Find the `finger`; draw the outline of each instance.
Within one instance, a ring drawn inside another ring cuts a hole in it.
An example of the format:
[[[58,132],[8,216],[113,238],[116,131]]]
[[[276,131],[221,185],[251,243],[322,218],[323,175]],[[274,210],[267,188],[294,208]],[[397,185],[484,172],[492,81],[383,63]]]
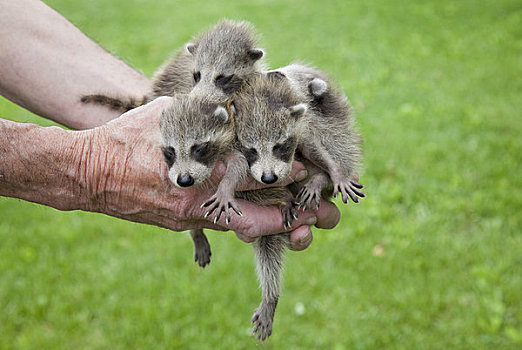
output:
[[[294,230],[290,234],[290,244],[289,249],[296,251],[300,251],[306,249],[311,243],[313,239],[312,231],[309,226],[303,225]]]
[[[161,112],[164,109],[172,104],[173,99],[172,97],[162,96],[146,104],[133,109],[123,114],[118,118],[115,119],[114,122],[126,118],[136,116],[140,116],[140,118],[146,118],[151,115],[158,116]]]
[[[256,238],[250,237],[241,233],[237,232],[235,232],[237,237],[241,240],[246,243],[250,243],[254,242]]]
[[[157,226],[174,231],[184,231],[192,229],[209,229],[221,231],[225,231],[229,229],[221,225],[212,223],[207,220],[180,220],[171,218],[171,211],[167,215],[152,213],[141,213],[137,215],[119,215],[116,217],[135,222]]]
[[[315,213],[317,217],[317,222],[315,225],[316,227],[326,229],[331,229],[335,227],[338,223],[340,219],[340,212],[336,205],[331,202],[323,199],[319,208]]]
[[[288,231],[283,225],[283,217],[280,210],[277,206],[260,206],[244,200],[238,200],[238,204],[241,206],[243,213],[243,217],[234,219],[229,226],[230,229],[250,237],[257,237],[265,235],[280,233]],[[296,228],[302,225],[311,225],[317,220],[315,212],[311,210],[300,212],[297,220],[295,220],[290,229]]]

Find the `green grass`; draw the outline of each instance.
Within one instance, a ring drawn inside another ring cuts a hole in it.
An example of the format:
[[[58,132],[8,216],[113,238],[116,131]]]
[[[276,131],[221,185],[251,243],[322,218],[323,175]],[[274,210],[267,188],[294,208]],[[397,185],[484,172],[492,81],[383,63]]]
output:
[[[275,349],[519,349],[522,345],[522,64],[522,4],[520,0],[472,1],[252,1],[208,2],[82,1],[53,0],[47,2],[107,49],[149,75],[175,49],[222,17],[250,20],[263,35],[262,44],[273,68],[297,60],[313,63],[336,78],[353,103],[361,132],[365,139],[365,171],[361,177],[369,196],[360,206],[342,207],[343,217],[335,231],[316,231],[313,245],[304,252],[288,254],[284,291],[276,314],[274,334],[264,348]],[[203,272],[191,262],[192,250],[189,236],[94,214],[64,212],[4,197],[0,202],[0,349],[172,349],[246,349],[256,346],[249,334],[249,317],[259,301],[251,248],[237,240],[232,233],[209,233],[215,260]],[[0,116],[8,119],[51,124],[1,99]]]

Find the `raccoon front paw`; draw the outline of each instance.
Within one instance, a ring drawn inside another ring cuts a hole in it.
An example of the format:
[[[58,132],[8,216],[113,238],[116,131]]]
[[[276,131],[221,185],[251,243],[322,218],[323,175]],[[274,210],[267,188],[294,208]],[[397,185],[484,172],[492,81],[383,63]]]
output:
[[[194,255],[194,260],[201,268],[205,268],[210,262],[211,258],[211,250],[210,246],[207,240],[206,244],[207,245],[203,244],[195,246]]]
[[[216,223],[220,218],[224,212],[226,224],[229,224],[231,217],[230,215],[231,213],[230,209],[234,210],[238,216],[242,216],[242,213],[233,196],[225,195],[219,193],[215,193],[211,198],[201,205],[201,208],[208,207],[208,209],[204,216],[205,218],[209,216],[214,212],[215,212],[214,218],[213,222]]]
[[[359,203],[359,198],[357,197],[363,198],[367,196],[360,190],[365,187],[358,182],[344,178],[343,180],[334,181],[334,190],[333,194],[336,199],[340,192],[343,202],[347,205],[349,201],[348,198],[349,196],[354,203]]]
[[[283,218],[283,224],[285,229],[289,229],[292,225],[294,221],[298,218],[298,213],[296,207],[297,203],[292,201],[293,202],[288,202],[288,203],[281,207],[281,211]]]
[[[317,210],[320,204],[322,187],[313,181],[309,181],[309,182],[305,184],[298,194],[297,196],[299,209],[307,210],[308,209],[312,209]]]
[[[252,323],[254,324],[253,330],[253,334],[257,334],[257,340],[262,341],[266,340],[272,333],[273,320],[275,309],[275,307],[268,304],[262,302],[256,311],[255,311],[252,319]]]

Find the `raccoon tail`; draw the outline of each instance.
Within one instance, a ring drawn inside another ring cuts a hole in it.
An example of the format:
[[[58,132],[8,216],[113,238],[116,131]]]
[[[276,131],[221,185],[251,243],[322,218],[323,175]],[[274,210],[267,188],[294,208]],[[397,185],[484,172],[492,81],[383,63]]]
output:
[[[289,234],[280,234],[278,235],[262,236],[253,243],[254,247],[257,272],[262,291],[262,300],[252,319],[254,326],[253,332],[257,334],[257,339],[263,341],[271,335],[274,314],[276,309],[279,297],[281,285],[281,278],[283,267],[283,259],[286,248],[289,243]]]
[[[148,98],[144,97],[138,100],[129,96],[128,100],[115,98],[99,94],[94,94],[92,95],[86,95],[81,98],[81,102],[86,103],[93,103],[103,105],[108,107],[114,110],[120,111],[123,113],[140,106],[146,103]]]

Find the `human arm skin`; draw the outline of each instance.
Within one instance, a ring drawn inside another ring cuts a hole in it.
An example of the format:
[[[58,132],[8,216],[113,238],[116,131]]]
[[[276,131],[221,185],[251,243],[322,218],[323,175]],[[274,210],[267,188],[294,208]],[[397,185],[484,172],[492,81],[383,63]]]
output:
[[[40,1],[28,0],[9,1],[0,0],[0,77],[0,94],[38,114],[75,129],[88,129],[103,125],[99,128],[77,132],[64,130],[56,127],[46,128],[0,120],[0,195],[19,198],[65,210],[82,210],[98,212],[125,219],[180,230],[203,227],[234,230],[243,241],[250,242],[258,235],[283,232],[281,216],[277,208],[260,208],[250,203],[241,204],[245,217],[235,217],[230,225],[214,224],[203,218],[203,210],[198,206],[214,193],[194,189],[182,191],[172,186],[166,177],[165,163],[158,149],[159,139],[155,136],[158,131],[159,106],[165,106],[165,101],[130,113],[131,118],[106,123],[119,115],[103,106],[81,104],[80,99],[83,95],[105,91],[114,96],[142,96],[149,88],[149,80],[99,47],[65,19]],[[308,225],[297,226],[316,217],[318,227],[333,227],[339,219],[339,211],[329,202],[315,214],[303,213],[290,237],[296,249],[302,249],[310,244],[312,236]],[[224,173],[223,165],[217,167],[213,178],[216,184]],[[291,175],[297,174],[298,166]],[[258,183],[249,187],[258,188]]]
[[[156,225],[178,231],[196,228],[209,228],[219,230],[234,230],[241,239],[248,242],[260,235],[284,232],[282,217],[277,207],[260,207],[245,201],[240,201],[243,217],[234,215],[230,224],[226,225],[223,218],[215,224],[209,219],[204,217],[205,210],[199,207],[215,190],[224,173],[223,169],[217,169],[210,178],[208,186],[180,189],[171,184],[168,178],[168,169],[160,147],[159,118],[162,110],[173,101],[168,97],[162,97],[145,106],[135,109],[100,127],[83,131],[70,131],[55,127],[46,127],[0,120],[0,195],[19,198],[65,210],[80,210],[98,212],[136,222]],[[295,249],[303,249],[311,243],[311,234],[308,226],[315,224],[320,227],[328,228],[336,225],[340,214],[333,204],[326,202],[318,211],[303,211],[294,225],[291,237]],[[252,189],[247,182],[240,190]],[[293,170],[294,176],[302,165]]]
[[[39,115],[74,129],[89,129],[103,124],[121,114],[96,104],[82,104],[80,98],[84,95],[95,93],[108,92],[116,96],[128,96],[143,97],[150,87],[150,80],[110,54],[83,34],[80,30],[55,11],[40,1],[32,0],[0,0],[0,94],[14,102]]]

